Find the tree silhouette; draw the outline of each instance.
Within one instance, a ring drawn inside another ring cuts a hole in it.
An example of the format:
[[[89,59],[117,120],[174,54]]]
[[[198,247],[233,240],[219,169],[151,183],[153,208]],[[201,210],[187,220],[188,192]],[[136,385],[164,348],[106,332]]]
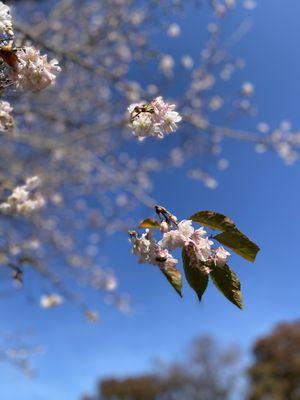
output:
[[[300,319],[295,322],[279,324],[270,334],[256,341],[253,349],[254,359],[253,364],[249,370],[250,381],[249,400],[300,400]]]
[[[234,391],[238,375],[238,353],[236,348],[221,349],[213,339],[207,336],[203,336],[194,341],[190,347],[187,359],[169,364],[159,363],[157,369],[153,372],[140,375],[135,375],[121,379],[113,378],[104,379],[99,382],[97,395],[91,396],[86,396],[83,400],[227,400],[231,399]]]

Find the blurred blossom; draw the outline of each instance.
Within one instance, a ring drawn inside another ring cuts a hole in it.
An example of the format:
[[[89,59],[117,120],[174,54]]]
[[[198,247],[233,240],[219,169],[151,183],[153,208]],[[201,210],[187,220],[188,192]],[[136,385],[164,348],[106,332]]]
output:
[[[175,62],[172,56],[165,54],[167,55],[163,55],[160,60],[159,67],[160,71],[168,78],[172,78],[174,73],[173,68],[174,70]]]
[[[62,304],[63,302],[63,298],[58,294],[54,294],[56,293],[48,295],[43,295],[40,300],[40,303],[41,307],[46,309],[56,307]]]
[[[18,214],[28,216],[37,210],[43,207],[45,203],[45,201],[42,195],[38,193],[32,193],[40,184],[40,179],[35,176],[34,177],[27,179],[25,185],[14,188],[11,194],[6,201],[0,204],[0,212],[7,214]]]
[[[229,164],[229,161],[227,159],[223,158],[219,160],[218,163],[218,167],[220,170],[224,170],[228,168]]]
[[[210,101],[209,103],[209,107],[212,111],[216,111],[220,109],[223,105],[224,103],[223,99],[219,96],[214,96]]]
[[[259,143],[255,145],[255,151],[260,154],[264,153],[268,150],[267,149],[266,145],[262,143]]]
[[[250,82],[245,82],[242,86],[241,91],[242,95],[246,96],[250,96],[253,95],[254,91],[254,87],[252,83]]]
[[[234,9],[236,5],[236,0],[225,0],[225,5],[230,9]]]
[[[216,189],[218,185],[218,183],[215,178],[212,177],[208,174],[199,169],[194,169],[189,171],[188,175],[193,179],[201,181],[207,188],[212,189]]]
[[[219,26],[215,23],[212,22],[208,24],[207,28],[210,33],[217,33],[219,29]]]
[[[173,165],[177,167],[181,166],[184,162],[184,155],[181,149],[177,148],[173,148],[170,154],[171,160]]]
[[[12,26],[12,20],[10,12],[10,8],[1,1],[0,4],[0,32],[1,36],[2,36],[6,34],[13,35]]]
[[[222,80],[226,81],[230,80],[234,71],[234,66],[230,63],[226,63],[224,67],[220,73],[220,76]]]
[[[184,67],[184,68],[188,69],[192,69],[194,65],[194,61],[192,57],[188,55],[184,55],[181,59],[181,62]]]
[[[14,120],[12,114],[13,109],[10,104],[6,101],[2,101],[1,99],[0,104],[0,132],[4,132],[10,130],[14,127]]]
[[[257,4],[258,3],[254,0],[244,0],[243,5],[245,9],[252,10],[256,8]]]
[[[257,130],[260,132],[265,134],[269,132],[270,130],[270,128],[268,124],[264,122],[260,122],[257,126]]]
[[[171,24],[168,28],[167,33],[168,36],[173,38],[178,37],[181,33],[181,29],[179,25],[175,23]]]

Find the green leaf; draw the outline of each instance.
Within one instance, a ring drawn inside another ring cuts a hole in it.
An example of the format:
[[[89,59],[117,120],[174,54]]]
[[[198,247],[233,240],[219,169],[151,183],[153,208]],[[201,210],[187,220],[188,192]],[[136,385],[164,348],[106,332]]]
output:
[[[182,257],[184,268],[186,278],[189,284],[196,293],[198,297],[199,301],[201,301],[204,293],[207,287],[209,278],[208,279],[208,275],[203,273],[198,267],[194,267],[190,265],[190,260],[185,248],[183,248],[182,253]]]
[[[175,267],[170,267],[167,269],[161,269],[162,272],[165,276],[169,282],[180,296],[181,298],[182,296],[182,277],[180,271]]]
[[[244,234],[238,230],[234,222],[228,217],[222,214],[217,213],[212,211],[201,211],[191,216],[190,219],[203,225],[207,226],[212,229],[221,231],[223,232],[213,237],[217,240],[222,244],[228,247],[249,261],[254,262],[257,254],[260,249],[257,245],[253,242]]]
[[[153,218],[148,218],[140,222],[139,228],[146,228],[153,229],[160,228],[160,222]]]
[[[236,227],[235,223],[228,217],[222,214],[212,211],[203,211],[196,213],[189,218],[193,221],[197,222],[210,228],[214,230],[226,231],[232,229]]]
[[[228,247],[241,256],[249,261],[254,262],[257,254],[260,249],[256,244],[252,242],[249,238],[237,229],[229,231],[223,232],[213,237],[222,244]]]
[[[212,271],[210,275],[215,286],[223,293],[226,298],[234,304],[241,309],[243,308],[242,300],[241,287],[239,279],[235,273],[226,265],[222,267],[215,266]]]

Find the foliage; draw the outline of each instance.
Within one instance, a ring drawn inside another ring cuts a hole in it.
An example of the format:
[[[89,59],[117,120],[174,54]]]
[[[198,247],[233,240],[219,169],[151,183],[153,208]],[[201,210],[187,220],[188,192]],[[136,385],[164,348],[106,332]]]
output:
[[[266,399],[279,400],[299,400],[300,396],[300,320],[294,322],[279,324],[272,332],[257,340],[253,347],[253,362],[248,372],[250,380],[250,386],[248,400],[262,400]]]
[[[86,396],[84,400],[179,400],[230,400],[234,392],[236,383],[238,378],[238,352],[236,348],[220,349],[215,341],[209,337],[203,336],[194,341],[191,345],[189,350],[187,359],[179,362],[175,362],[168,364],[162,364],[153,372],[139,375],[135,375],[125,378],[107,378],[102,380],[99,384],[98,389],[98,393],[93,396]]]

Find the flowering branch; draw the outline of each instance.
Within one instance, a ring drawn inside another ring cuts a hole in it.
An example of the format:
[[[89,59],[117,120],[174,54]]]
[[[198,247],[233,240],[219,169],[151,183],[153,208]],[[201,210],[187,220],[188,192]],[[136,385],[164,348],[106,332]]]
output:
[[[154,206],[159,219],[149,218],[141,222],[139,227],[147,229],[140,235],[135,231],[129,231],[133,254],[139,257],[139,263],[145,263],[155,265],[160,269],[177,292],[182,298],[182,279],[180,271],[177,267],[178,261],[170,252],[179,248],[182,249],[182,259],[186,278],[189,284],[195,291],[200,301],[208,285],[209,277],[226,298],[238,307],[242,308],[242,297],[239,280],[236,274],[229,268],[227,264],[230,253],[221,246],[216,247],[214,240],[226,246],[249,261],[254,262],[260,248],[239,230],[231,219],[221,214],[211,211],[202,211],[193,215],[187,220],[183,220],[178,223],[178,219],[165,208],[160,206]],[[215,235],[208,235],[207,231],[202,227],[196,229],[192,226],[193,222],[199,223],[213,230],[218,230],[222,232]],[[158,242],[150,229],[159,229],[162,234],[162,238]]]

